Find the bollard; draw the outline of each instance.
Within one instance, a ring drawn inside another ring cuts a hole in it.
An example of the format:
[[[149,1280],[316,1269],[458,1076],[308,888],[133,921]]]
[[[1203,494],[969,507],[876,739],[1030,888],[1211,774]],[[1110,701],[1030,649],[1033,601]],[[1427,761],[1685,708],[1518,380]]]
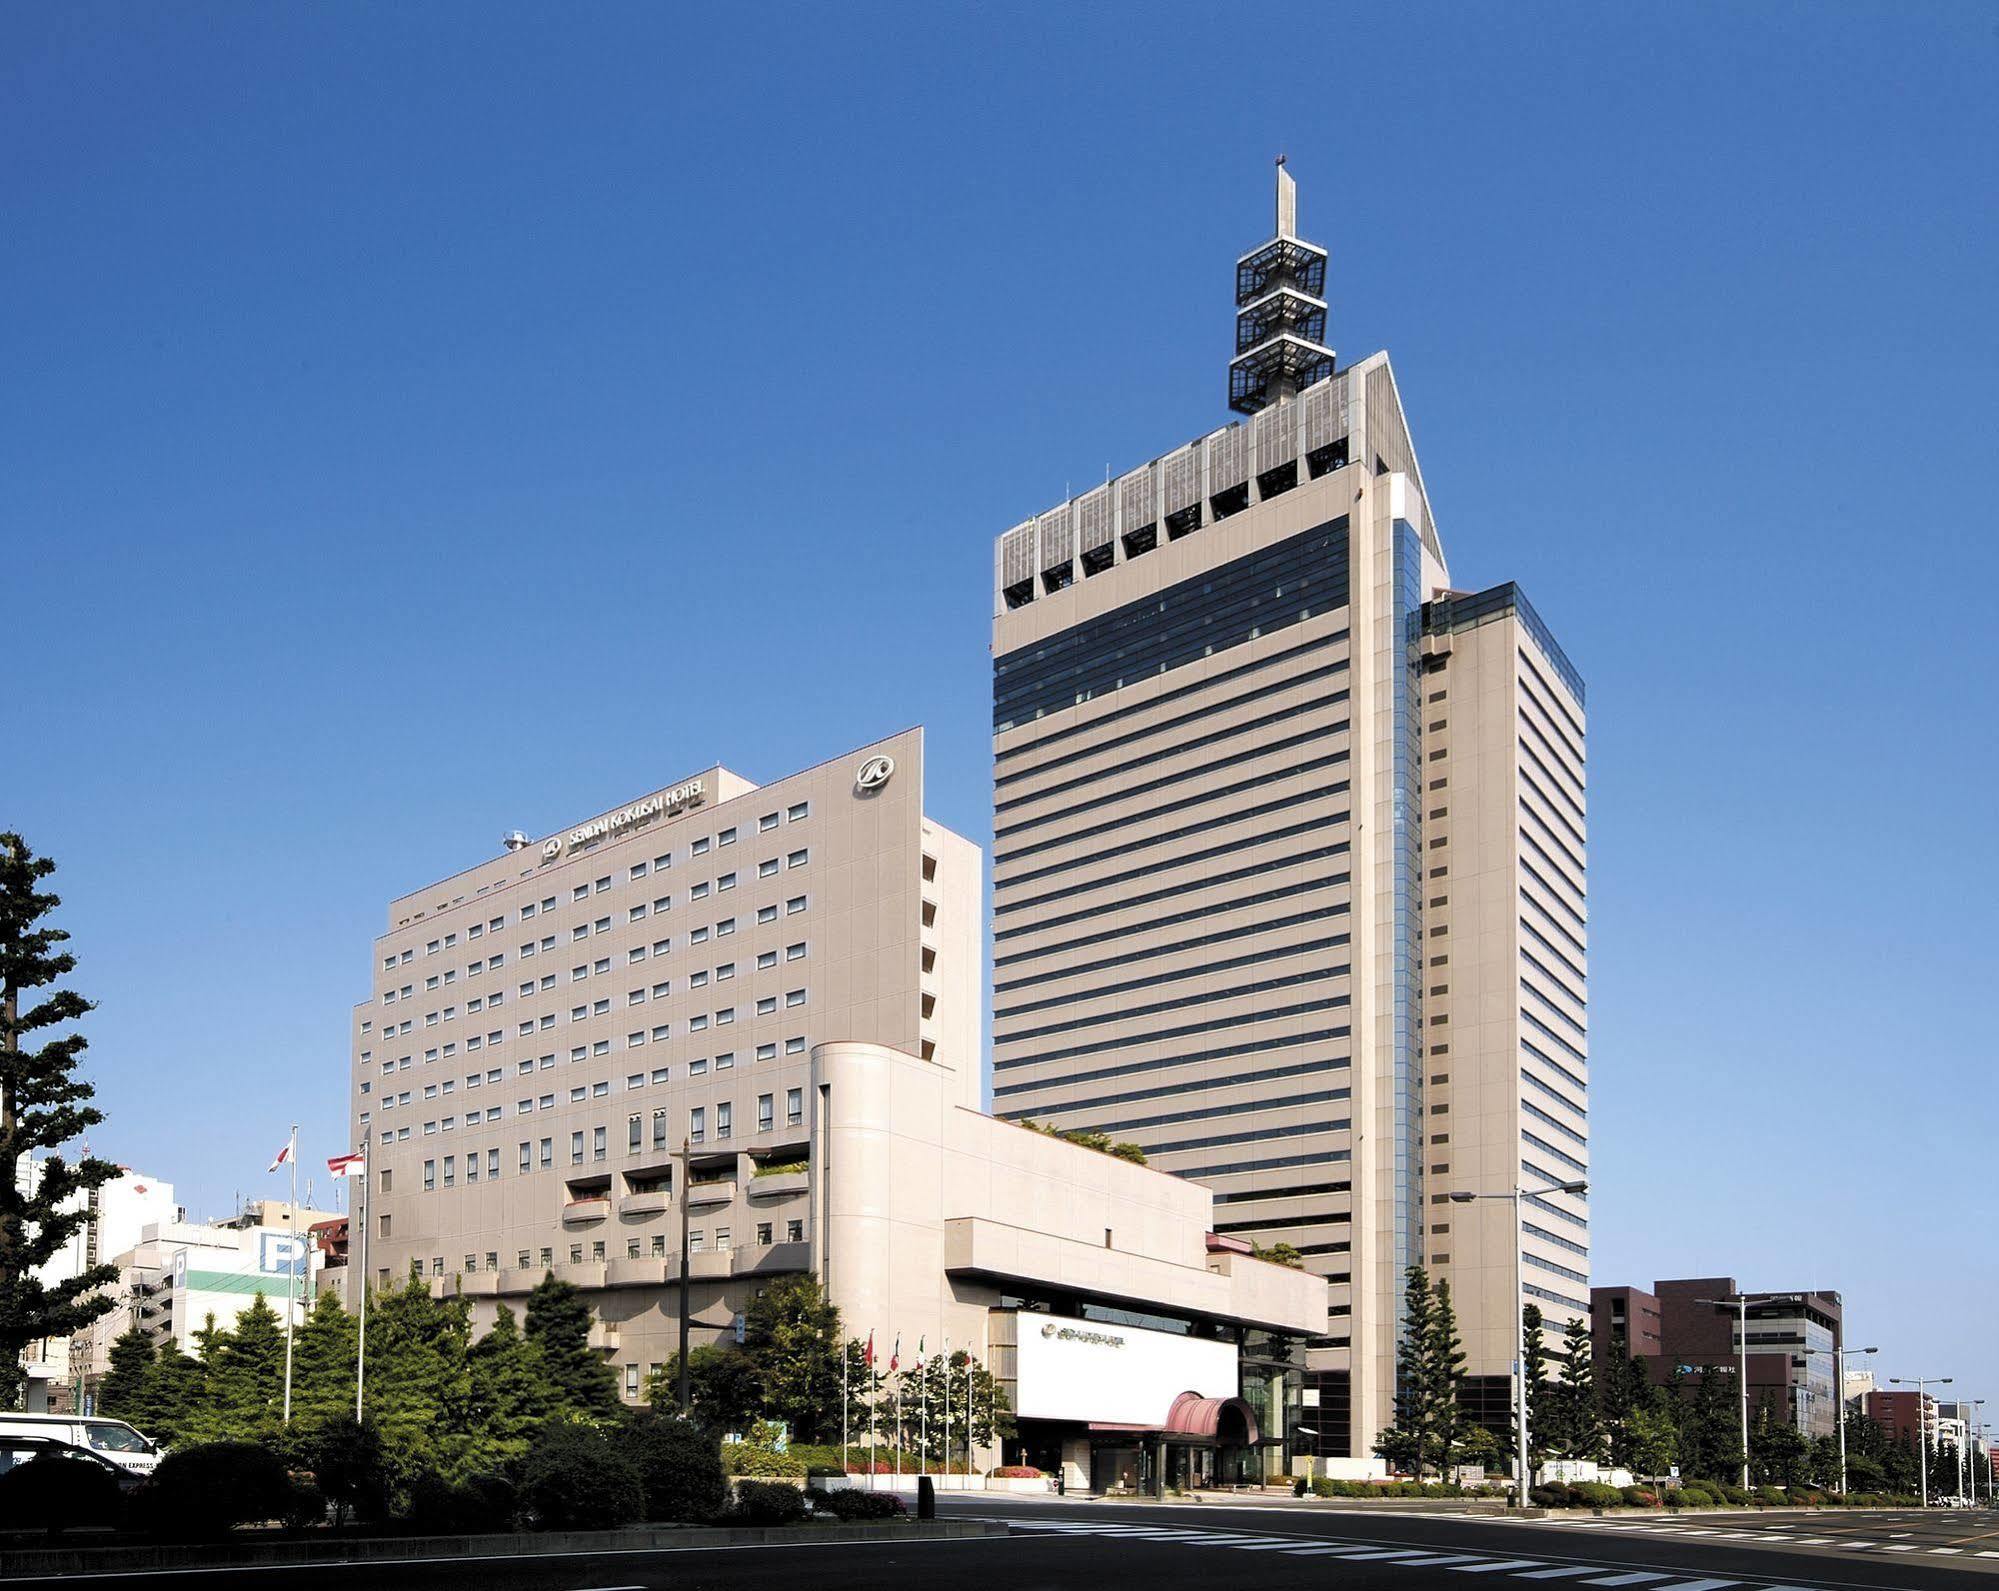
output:
[[[920,1520],[932,1520],[936,1518],[936,1501],[935,1486],[931,1477],[926,1474],[918,1477],[917,1486],[917,1515]]]

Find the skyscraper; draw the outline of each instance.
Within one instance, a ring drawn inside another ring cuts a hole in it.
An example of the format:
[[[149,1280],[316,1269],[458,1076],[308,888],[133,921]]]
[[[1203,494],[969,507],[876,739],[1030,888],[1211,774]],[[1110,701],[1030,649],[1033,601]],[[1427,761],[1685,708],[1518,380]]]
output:
[[[1485,1424],[1504,1429],[1517,1305],[1539,1303],[1554,1330],[1589,1315],[1587,1196],[1538,1190],[1587,1177],[1584,683],[1516,585],[1454,588],[1387,355],[1341,367],[1327,342],[1326,251],[1297,235],[1295,186],[1279,162],[1275,236],[1236,262],[1237,352],[1229,371],[1229,405],[1245,417],[1020,524],[997,539],[994,599],[994,1110],[1138,1142],[1155,1166],[1211,1185],[1222,1231],[1294,1249],[1331,1287],[1332,1331],[1312,1348],[1299,1420],[1320,1457],[1364,1459],[1392,1414],[1397,1324],[1406,1269],[1420,1263],[1451,1285],[1470,1358],[1468,1400]]]

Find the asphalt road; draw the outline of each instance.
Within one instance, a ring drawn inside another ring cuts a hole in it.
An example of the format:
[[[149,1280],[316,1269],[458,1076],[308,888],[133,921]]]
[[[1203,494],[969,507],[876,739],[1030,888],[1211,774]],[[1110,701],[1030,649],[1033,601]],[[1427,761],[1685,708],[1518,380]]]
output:
[[[1245,1505],[1098,1503],[974,1496],[939,1499],[944,1516],[1005,1520],[1007,1537],[981,1540],[675,1550],[640,1553],[201,1571],[97,1577],[108,1586],[212,1583],[289,1591],[420,1588],[436,1591],[767,1591],[774,1584],[840,1591],[905,1586],[959,1591],[1210,1591],[1219,1588],[1408,1591],[1493,1583],[1511,1591],[1531,1591],[1540,1583],[1653,1591],[1900,1591],[1917,1588],[1999,1591],[1999,1530],[1999,1514],[1732,1514],[1681,1519],[1560,1517],[1544,1521],[1356,1511],[1271,1499]],[[7,1582],[20,1587],[75,1585],[76,1578]]]

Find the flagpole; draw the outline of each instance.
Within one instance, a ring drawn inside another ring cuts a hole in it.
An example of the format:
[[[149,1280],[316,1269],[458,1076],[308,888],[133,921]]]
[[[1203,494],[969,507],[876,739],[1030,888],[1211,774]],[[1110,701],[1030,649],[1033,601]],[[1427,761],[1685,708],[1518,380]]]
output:
[[[369,1279],[367,1264],[368,1174],[367,1145],[363,1139],[361,1170],[362,1185],[358,1197],[350,1202],[360,1213],[361,1228],[359,1238],[359,1322],[357,1338],[357,1374],[355,1416],[357,1424],[362,1420],[365,1367],[365,1340]]]
[[[848,1466],[849,1406],[848,1386],[850,1353],[848,1344],[842,1344],[842,1370],[841,1379],[842,1401],[841,1411],[842,1423],[841,1463],[840,1468],[844,1482]]]
[[[921,1351],[925,1345],[920,1342],[919,1397],[919,1474],[928,1470],[927,1422],[927,1355]]]
[[[943,1340],[943,1431],[941,1447],[944,1464],[944,1473],[948,1476],[951,1457],[949,1389],[950,1375],[948,1333]]]
[[[869,1385],[868,1407],[869,1411],[869,1455],[868,1460],[869,1490],[876,1489],[877,1442],[879,1381],[874,1367],[873,1344],[873,1333],[871,1329],[866,1365]]]
[[[288,1144],[288,1159],[291,1173],[290,1226],[292,1245],[288,1260],[288,1281],[285,1329],[285,1366],[282,1422],[288,1425],[291,1417],[293,1362],[293,1346],[297,1266],[299,1257],[297,1234],[297,1125],[293,1123]]]

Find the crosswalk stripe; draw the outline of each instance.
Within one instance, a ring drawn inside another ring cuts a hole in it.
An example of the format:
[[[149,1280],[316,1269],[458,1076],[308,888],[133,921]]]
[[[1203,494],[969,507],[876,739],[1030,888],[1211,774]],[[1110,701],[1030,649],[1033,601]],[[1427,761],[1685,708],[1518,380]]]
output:
[[[1345,1556],[1348,1549],[1336,1547],[1293,1547],[1287,1550],[1287,1555],[1306,1556]]]
[[[1653,1571],[1634,1571],[1617,1574],[1600,1576],[1589,1580],[1585,1583],[1592,1585],[1615,1587],[1644,1584],[1650,1582],[1665,1579],[1665,1574]]]
[[[1597,1565],[1547,1568],[1524,1571],[1513,1577],[1519,1578],[1537,1579],[1572,1578],[1596,1572]]]
[[[1365,1549],[1347,1552],[1346,1556],[1351,1561],[1394,1560],[1424,1555],[1422,1550],[1402,1549]]]
[[[1256,1551],[1272,1551],[1292,1549],[1299,1544],[1294,1539],[1267,1539],[1254,1541],[1231,1543],[1237,1550]]]
[[[1668,1585],[1654,1588],[1654,1591],[1722,1591],[1726,1588],[1737,1585],[1736,1580],[1705,1578],[1674,1582]]]
[[[1502,1559],[1488,1562],[1453,1566],[1453,1572],[1468,1573],[1486,1573],[1506,1570],[1534,1568],[1542,1566],[1540,1560],[1506,1560]]]

